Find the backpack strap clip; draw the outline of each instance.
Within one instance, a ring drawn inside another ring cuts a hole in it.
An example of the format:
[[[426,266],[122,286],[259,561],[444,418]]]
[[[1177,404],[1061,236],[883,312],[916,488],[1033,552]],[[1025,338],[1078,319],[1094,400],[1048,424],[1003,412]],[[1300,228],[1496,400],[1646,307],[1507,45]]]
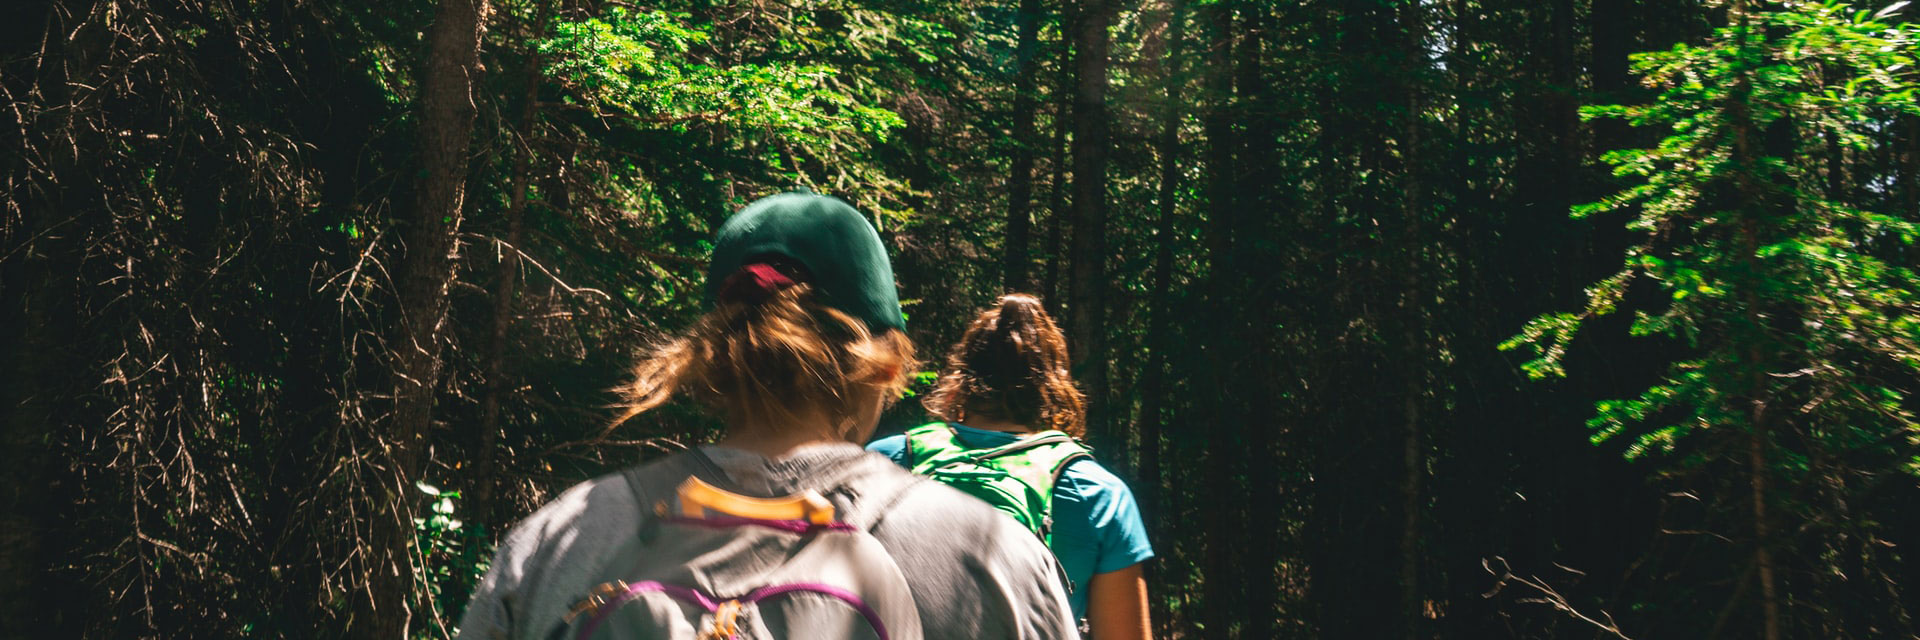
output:
[[[573,606],[564,618],[563,624],[572,624],[576,618],[582,615],[592,616],[597,614],[599,609],[607,603],[624,594],[629,590],[628,582],[617,581],[602,583],[591,588],[588,597],[577,603]]]

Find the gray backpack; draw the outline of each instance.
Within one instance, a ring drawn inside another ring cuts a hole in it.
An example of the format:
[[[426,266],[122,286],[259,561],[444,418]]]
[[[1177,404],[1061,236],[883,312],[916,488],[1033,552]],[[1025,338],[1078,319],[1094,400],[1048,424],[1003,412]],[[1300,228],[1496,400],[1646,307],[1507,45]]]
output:
[[[547,637],[554,640],[617,640],[640,639],[703,640],[839,639],[922,640],[922,629],[911,591],[898,565],[870,532],[884,512],[921,481],[879,456],[862,455],[817,475],[807,488],[812,501],[828,500],[833,518],[769,519],[710,513],[689,514],[676,507],[684,491],[667,496],[647,495],[645,487],[675,486],[677,478],[698,478],[687,484],[726,491],[731,484],[712,460],[696,449],[645,471],[630,468],[626,480],[643,510],[653,512],[640,523],[638,534],[612,556],[597,585]]]

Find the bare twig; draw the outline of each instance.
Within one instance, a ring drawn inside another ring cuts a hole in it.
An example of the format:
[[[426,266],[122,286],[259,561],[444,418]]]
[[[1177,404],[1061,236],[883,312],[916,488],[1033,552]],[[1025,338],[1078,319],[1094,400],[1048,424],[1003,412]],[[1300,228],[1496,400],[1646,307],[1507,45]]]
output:
[[[1519,598],[1519,602],[1545,604],[1576,619],[1587,623],[1621,640],[1633,640],[1622,632],[1609,614],[1603,611],[1599,614],[1605,622],[1581,612],[1543,580],[1535,576],[1520,576],[1513,573],[1510,566],[1501,556],[1482,559],[1482,567],[1496,577],[1496,584],[1483,597],[1490,598],[1499,594],[1509,583],[1522,585],[1539,595]],[[1493,568],[1495,563],[1499,565],[1498,569]]]
[[[461,234],[466,236],[480,238],[512,250],[522,260],[534,266],[560,287],[573,294],[590,293],[595,294],[606,300],[613,300],[612,296],[600,290],[588,287],[573,287],[562,280],[554,273],[532,257],[518,248],[506,244],[504,240],[473,234]]]

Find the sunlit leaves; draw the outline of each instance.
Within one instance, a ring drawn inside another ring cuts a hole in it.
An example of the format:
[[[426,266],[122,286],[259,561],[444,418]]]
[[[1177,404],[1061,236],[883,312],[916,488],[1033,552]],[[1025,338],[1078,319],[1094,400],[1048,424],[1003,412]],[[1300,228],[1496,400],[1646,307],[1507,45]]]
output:
[[[686,16],[657,11],[632,12],[615,7],[603,18],[557,24],[551,37],[536,44],[539,52],[549,61],[545,72],[569,90],[568,99],[598,115],[617,115],[660,126],[685,126],[691,123],[708,123],[743,130],[765,130],[792,143],[820,144],[823,131],[847,130],[881,138],[901,121],[890,112],[857,104],[850,96],[834,91],[829,80],[840,72],[829,66],[777,62],[725,66],[710,64],[691,50],[708,39],[708,33],[679,24]]]
[[[415,551],[421,555],[422,562],[416,563],[418,577],[439,617],[456,617],[471,589],[489,569],[492,546],[483,527],[471,526],[456,517],[456,500],[462,497],[460,492],[443,490],[422,481],[414,484],[430,501],[429,508],[413,520],[416,538]]]
[[[1920,280],[1909,265],[1889,261],[1880,250],[1914,243],[1915,221],[1863,208],[1827,186],[1824,144],[1864,151],[1886,143],[1886,123],[1898,115],[1920,113],[1914,64],[1920,30],[1909,24],[1892,25],[1841,3],[1792,3],[1784,10],[1748,13],[1752,25],[1723,27],[1707,43],[1636,55],[1633,67],[1662,96],[1648,105],[1586,107],[1583,117],[1620,119],[1665,131],[1655,147],[1610,152],[1602,158],[1631,186],[1571,211],[1576,218],[1626,209],[1628,228],[1641,234],[1618,273],[1588,291],[1586,311],[1537,317],[1500,348],[1528,348],[1538,357],[1524,366],[1531,377],[1566,375],[1563,362],[1570,341],[1585,320],[1610,313],[1624,302],[1625,282],[1642,277],[1667,294],[1635,311],[1633,334],[1677,339],[1700,355],[1673,364],[1665,380],[1632,399],[1601,402],[1591,423],[1596,443],[1633,433],[1625,453],[1630,459],[1669,451],[1705,428],[1751,429],[1748,413],[1732,409],[1743,402],[1793,406],[1793,414],[1779,417],[1839,442],[1876,441],[1887,432],[1912,431],[1918,426],[1901,393],[1866,371],[1890,366],[1910,378],[1920,374],[1920,335],[1912,318],[1920,306]],[[1765,136],[1784,127],[1791,133],[1790,149]]]

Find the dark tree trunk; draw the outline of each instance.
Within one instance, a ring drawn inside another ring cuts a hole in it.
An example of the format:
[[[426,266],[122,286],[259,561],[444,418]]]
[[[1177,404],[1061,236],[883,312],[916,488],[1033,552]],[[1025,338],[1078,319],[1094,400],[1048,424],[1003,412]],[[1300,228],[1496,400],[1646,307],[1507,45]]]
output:
[[[1628,93],[1633,89],[1629,72],[1629,56],[1636,46],[1627,18],[1634,9],[1635,0],[1592,0],[1590,12],[1591,68],[1592,99],[1597,104],[1627,104]],[[1624,148],[1629,129],[1624,121],[1615,118],[1593,120],[1594,146],[1596,151]]]
[[[1842,201],[1846,200],[1847,192],[1847,169],[1845,161],[1845,152],[1838,138],[1838,134],[1829,130],[1824,137],[1824,143],[1826,158],[1826,197],[1831,200]]]
[[[1205,356],[1200,360],[1206,388],[1223,389],[1230,382],[1229,367],[1238,357],[1226,335],[1231,329],[1232,302],[1229,298],[1234,267],[1232,230],[1235,223],[1236,180],[1235,149],[1239,146],[1234,121],[1233,53],[1237,38],[1232,3],[1220,2],[1207,6],[1202,14],[1211,27],[1205,86],[1208,112],[1205,118],[1208,214],[1206,241],[1209,263],[1206,332],[1201,341]],[[1245,621],[1239,602],[1240,548],[1242,544],[1236,524],[1239,513],[1231,487],[1238,457],[1237,426],[1233,421],[1232,398],[1223,398],[1203,410],[1210,428],[1202,477],[1211,503],[1203,510],[1207,519],[1204,621],[1211,637],[1228,638],[1236,624]]]
[[[1011,135],[1014,143],[1009,189],[1008,215],[1006,225],[1005,278],[1004,288],[1008,291],[1026,291],[1030,285],[1030,247],[1035,129],[1037,63],[1036,58],[1041,12],[1039,0],[1022,0],[1018,17],[1019,31],[1016,55],[1016,84]]]
[[[1082,5],[1075,28],[1077,82],[1075,93],[1073,155],[1074,187],[1069,335],[1077,372],[1088,397],[1087,423],[1089,440],[1105,448],[1110,460],[1125,458],[1118,438],[1108,430],[1107,357],[1105,346],[1106,277],[1107,171],[1109,148],[1109,114],[1106,102],[1108,78],[1111,9],[1105,1],[1096,0]]]
[[[536,54],[529,56],[524,83],[523,100],[514,138],[514,160],[508,207],[504,213],[506,232],[497,250],[499,257],[492,313],[492,323],[485,354],[486,386],[482,400],[478,447],[475,452],[472,479],[472,510],[479,522],[494,522],[496,450],[501,429],[500,404],[510,386],[505,370],[507,335],[514,318],[514,304],[520,272],[520,248],[532,169],[534,138],[538,115],[537,100],[541,78],[542,57]],[[532,25],[531,34],[544,34],[553,4],[542,4]]]
[[[1774,543],[1772,525],[1768,512],[1769,434],[1765,372],[1768,359],[1763,350],[1765,315],[1759,295],[1765,270],[1759,263],[1763,218],[1770,215],[1766,186],[1756,183],[1750,173],[1741,178],[1737,172],[1735,188],[1742,215],[1738,231],[1739,260],[1746,266],[1747,279],[1742,292],[1746,325],[1732,338],[1746,343],[1733,345],[1748,376],[1744,393],[1737,394],[1748,418],[1746,443],[1752,554],[1761,595],[1761,628],[1763,640],[1780,640],[1782,627],[1781,604],[1772,549]],[[1742,69],[1729,95],[1728,112],[1733,145],[1732,160],[1735,172],[1761,171],[1760,157],[1765,151],[1763,138],[1754,121],[1751,108],[1753,69]],[[1751,29],[1748,2],[1736,0],[1731,10],[1731,18],[1741,30]]]
[[[64,551],[60,548],[61,506],[52,494],[58,457],[55,445],[62,421],[57,400],[74,392],[65,382],[86,363],[74,355],[80,318],[74,306],[74,275],[81,262],[77,236],[83,235],[90,213],[63,206],[57,198],[31,203],[14,236],[33,246],[0,264],[0,291],[7,291],[0,313],[0,372],[9,382],[0,385],[0,619],[10,620],[0,637],[12,638],[59,629],[54,618],[66,612],[49,592],[49,574]],[[50,233],[40,240],[28,240],[66,216],[76,216],[63,233]],[[0,246],[0,255],[16,250],[14,246]]]
[[[1421,441],[1417,416],[1409,413],[1406,400],[1418,394],[1408,379],[1420,365],[1402,361],[1410,352],[1408,336],[1418,312],[1409,279],[1428,275],[1409,272],[1408,219],[1421,205],[1406,192],[1420,190],[1407,173],[1409,156],[1419,153],[1408,86],[1412,81],[1403,3],[1386,4],[1355,0],[1330,5],[1326,18],[1337,33],[1328,41],[1329,80],[1339,93],[1322,101],[1324,168],[1336,247],[1329,300],[1346,318],[1330,324],[1336,356],[1330,383],[1338,394],[1370,400],[1335,402],[1331,415],[1315,419],[1314,495],[1310,526],[1312,594],[1323,636],[1350,638],[1396,638],[1409,636],[1410,595],[1417,592],[1418,571],[1406,552],[1418,539],[1417,511],[1407,507],[1414,472],[1408,469],[1408,444]],[[1355,332],[1339,326],[1351,322],[1378,327],[1374,332]]]
[[[405,254],[397,286],[398,322],[389,346],[393,353],[393,404],[382,438],[386,441],[388,456],[381,485],[371,489],[376,507],[368,558],[372,587],[357,596],[354,637],[389,639],[407,635],[414,580],[410,550],[413,533],[412,483],[420,479],[441,367],[440,344],[458,252],[457,237],[462,219],[479,68],[478,58],[488,0],[440,0],[428,35],[428,57],[420,79],[420,153],[423,164],[411,217],[404,222]]]
[[[1228,270],[1238,286],[1223,288],[1217,314],[1231,322],[1218,335],[1229,342],[1221,355],[1238,352],[1243,373],[1224,380],[1220,391],[1243,400],[1229,408],[1242,413],[1226,416],[1227,423],[1243,425],[1243,445],[1233,448],[1246,481],[1247,541],[1237,580],[1245,608],[1243,637],[1273,637],[1279,633],[1278,617],[1253,613],[1280,600],[1276,572],[1283,549],[1275,543],[1282,530],[1281,459],[1277,445],[1284,426],[1275,386],[1281,384],[1278,326],[1256,318],[1280,317],[1278,303],[1287,297],[1279,291],[1280,275],[1254,275],[1252,265],[1267,265],[1291,275],[1290,253],[1272,250],[1267,243],[1237,243],[1229,249]],[[1235,5],[1241,23],[1236,37],[1234,93],[1238,96],[1231,110],[1241,124],[1239,154],[1233,161],[1238,177],[1234,186],[1236,215],[1225,221],[1234,238],[1286,238],[1278,221],[1290,218],[1284,167],[1275,153],[1282,98],[1273,91],[1267,78],[1272,66],[1267,47],[1277,46],[1273,3],[1244,2]]]
[[[482,399],[478,437],[470,483],[472,511],[478,522],[492,522],[496,480],[494,476],[497,455],[496,450],[501,429],[501,402],[511,386],[505,367],[507,336],[514,319],[514,299],[517,293],[520,261],[519,256],[525,208],[527,206],[529,150],[521,149],[515,160],[515,173],[509,192],[509,205],[505,212],[506,232],[498,247],[499,265],[496,274],[492,323],[484,356],[486,381]],[[528,140],[520,138],[520,145],[530,144]]]
[[[12,192],[0,194],[0,497],[0,621],[0,638],[79,637],[97,610],[82,604],[95,597],[92,589],[75,582],[73,572],[54,573],[59,563],[70,562],[75,521],[72,477],[64,472],[63,441],[74,425],[75,396],[84,393],[85,376],[94,370],[87,358],[82,301],[90,284],[81,273],[88,241],[105,222],[97,185],[87,181],[86,154],[44,151],[107,145],[89,130],[98,107],[73,96],[75,88],[101,84],[109,63],[115,63],[104,29],[73,24],[71,17],[86,18],[86,9],[47,3],[44,15],[19,16],[17,52],[39,48],[47,57],[31,67],[33,73],[6,89],[39,98],[30,108],[65,111],[59,118],[46,115],[18,122],[23,139],[10,139],[9,153],[0,154],[0,169]],[[30,155],[23,150],[30,145],[40,151]]]
[[[1183,155],[1179,135],[1185,102],[1181,89],[1184,85],[1181,61],[1186,29],[1186,0],[1170,0],[1167,12],[1168,33],[1162,55],[1154,66],[1163,78],[1163,101],[1158,145],[1159,159],[1158,219],[1155,237],[1154,271],[1147,347],[1150,355],[1138,392],[1143,404],[1139,415],[1139,470],[1136,486],[1151,540],[1165,540],[1166,522],[1162,509],[1165,486],[1161,470],[1163,451],[1161,438],[1167,389],[1168,351],[1175,346],[1170,334],[1172,306],[1170,295],[1172,280],[1180,159]],[[1166,622],[1170,616],[1166,597],[1150,598],[1152,619]],[[1150,572],[1159,565],[1149,565]]]
[[[1172,306],[1170,296],[1173,277],[1178,188],[1182,153],[1179,132],[1184,103],[1180,93],[1183,83],[1179,58],[1184,41],[1186,0],[1169,0],[1170,31],[1164,56],[1157,65],[1163,75],[1165,100],[1158,141],[1159,159],[1158,219],[1156,228],[1151,317],[1147,340],[1150,357],[1139,391],[1143,404],[1141,411],[1140,480],[1145,485],[1141,495],[1142,509],[1146,511],[1150,530],[1159,531],[1158,506],[1161,491],[1161,433],[1169,351],[1173,346],[1170,336]]]
[[[1920,117],[1909,115],[1902,115],[1897,118],[1897,143],[1896,156],[1899,160],[1900,200],[1901,209],[1908,220],[1920,219]]]
[[[1053,139],[1051,144],[1047,252],[1044,281],[1040,288],[1046,297],[1045,304],[1050,314],[1059,317],[1063,312],[1060,274],[1063,262],[1063,237],[1066,231],[1063,223],[1071,214],[1067,209],[1065,185],[1069,175],[1066,162],[1067,148],[1067,130],[1072,120],[1070,114],[1074,73],[1071,69],[1071,44],[1064,38],[1059,44],[1059,74],[1054,108]],[[1071,18],[1063,11],[1063,24],[1071,23]]]
[[[72,283],[57,274],[71,272],[78,259],[68,240],[56,236],[39,242],[27,256],[1,264],[0,288],[10,293],[0,314],[0,368],[11,382],[0,386],[0,615],[15,622],[0,637],[13,638],[29,629],[44,630],[52,628],[50,617],[62,609],[45,605],[46,578],[52,568],[57,526],[48,488],[54,485],[50,462],[58,459],[52,446],[58,420],[52,400],[69,392],[56,383],[65,378],[61,371],[78,363],[63,354],[73,344],[71,328],[78,326],[69,296],[63,294]],[[48,221],[41,219],[21,226],[22,235],[40,232]],[[49,206],[40,211],[73,211]]]
[[[1402,254],[1404,282],[1396,315],[1404,341],[1397,363],[1402,370],[1401,514],[1400,563],[1401,602],[1406,637],[1412,640],[1422,635],[1423,610],[1421,534],[1426,472],[1425,428],[1420,409],[1427,382],[1425,373],[1427,341],[1420,331],[1419,317],[1425,315],[1425,268],[1423,256],[1426,251],[1423,166],[1424,154],[1421,115],[1424,106],[1420,83],[1426,58],[1425,25],[1421,2],[1404,4],[1399,24],[1403,40],[1402,66],[1398,71],[1400,100],[1405,106],[1401,135],[1401,159],[1404,178],[1400,190],[1403,237],[1396,253]]]

